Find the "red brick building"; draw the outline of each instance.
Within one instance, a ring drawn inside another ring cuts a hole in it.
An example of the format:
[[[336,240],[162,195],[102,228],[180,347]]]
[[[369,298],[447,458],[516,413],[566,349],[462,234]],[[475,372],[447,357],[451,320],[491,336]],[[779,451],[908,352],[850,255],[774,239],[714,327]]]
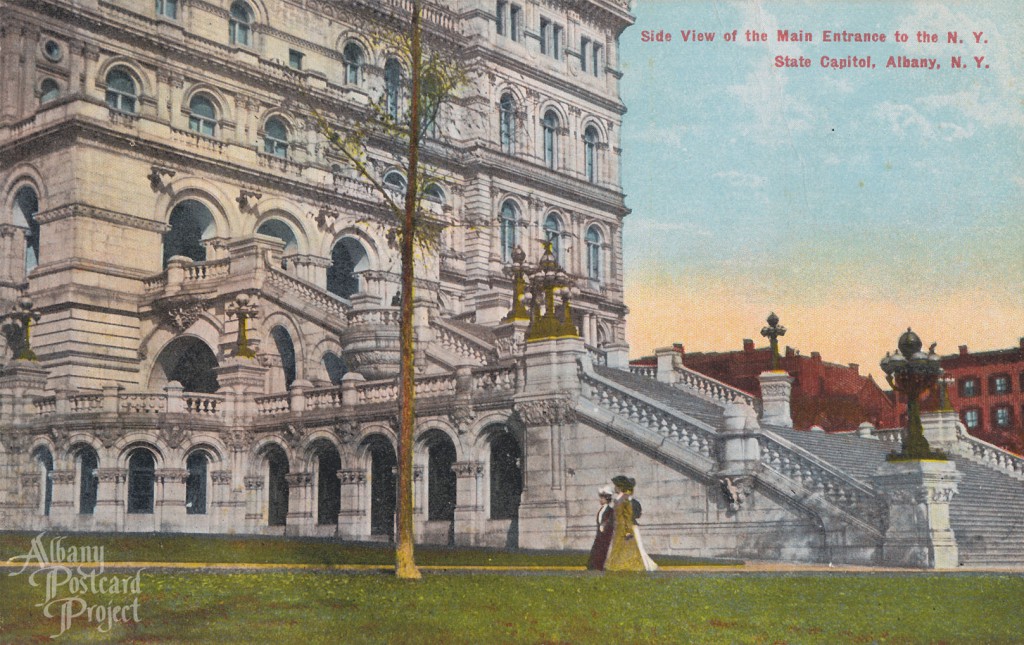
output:
[[[869,421],[877,427],[897,427],[901,421],[892,395],[881,389],[871,376],[861,376],[857,364],[841,365],[823,361],[818,351],[806,356],[787,346],[779,367],[795,378],[791,399],[791,411],[795,429],[807,429],[816,424],[829,432],[855,430],[862,422]],[[684,366],[755,395],[760,396],[758,374],[771,369],[771,351],[769,347],[755,348],[753,340],[744,339],[742,351],[686,353],[681,343],[673,346],[681,355]],[[657,364],[652,356],[630,362],[634,365]]]
[[[949,399],[970,434],[994,444],[1019,453],[1024,453],[1024,349],[1024,337],[1018,347],[1006,349],[971,353],[965,345],[960,346],[958,354],[941,357],[941,364],[947,376],[956,380],[948,389]]]

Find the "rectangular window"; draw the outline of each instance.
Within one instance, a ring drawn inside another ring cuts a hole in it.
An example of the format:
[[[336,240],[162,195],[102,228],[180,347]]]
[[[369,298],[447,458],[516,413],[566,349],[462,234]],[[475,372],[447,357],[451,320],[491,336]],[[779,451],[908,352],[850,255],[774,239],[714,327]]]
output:
[[[972,397],[980,394],[980,384],[978,379],[973,377],[968,377],[960,380],[959,391],[961,397]]]
[[[993,394],[1005,394],[1011,392],[1011,383],[1009,375],[996,375],[992,377],[990,392]]]
[[[581,66],[581,71],[588,72],[588,58],[590,55],[590,39],[581,36],[580,54]]]
[[[963,420],[964,424],[968,430],[973,430],[979,428],[980,424],[980,411],[976,409],[969,409],[964,411],[963,416]]]
[[[551,24],[549,20],[542,18],[540,22],[540,53],[547,56],[550,52],[550,47],[549,40],[551,36]]]
[[[520,39],[522,16],[522,8],[517,5],[512,5],[510,9],[509,32],[509,37],[514,41],[518,42]]]
[[[596,77],[600,76],[601,62],[601,53],[602,47],[595,42],[592,47],[592,74]]]
[[[553,24],[552,31],[552,42],[551,55],[556,60],[561,60],[562,34],[562,27]]]
[[[1006,428],[1012,425],[1012,409],[1008,406],[1000,406],[994,409],[994,425],[1000,428]]]
[[[304,55],[302,52],[295,50],[289,50],[289,66],[294,69],[298,70],[302,69]]]
[[[506,15],[508,10],[508,6],[507,2],[503,0],[499,0],[496,4],[496,33],[501,36],[507,36],[506,21]]]
[[[171,19],[177,19],[177,8],[178,0],[155,0],[156,4],[156,15]]]

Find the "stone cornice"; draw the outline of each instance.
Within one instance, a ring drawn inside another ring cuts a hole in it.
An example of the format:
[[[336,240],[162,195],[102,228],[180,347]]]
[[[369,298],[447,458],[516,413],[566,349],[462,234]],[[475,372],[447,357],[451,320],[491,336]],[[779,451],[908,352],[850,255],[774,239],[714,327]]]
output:
[[[127,214],[100,208],[80,203],[73,203],[41,212],[36,215],[36,221],[42,224],[46,224],[72,218],[88,218],[130,228],[134,228],[162,234],[167,232],[170,228],[166,223],[150,220]]]

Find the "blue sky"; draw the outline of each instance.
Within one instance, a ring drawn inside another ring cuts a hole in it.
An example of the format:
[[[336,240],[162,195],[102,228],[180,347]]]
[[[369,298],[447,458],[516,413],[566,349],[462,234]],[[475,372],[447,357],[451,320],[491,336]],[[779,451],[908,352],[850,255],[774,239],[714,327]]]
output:
[[[879,359],[908,325],[947,354],[968,343],[972,350],[1014,346],[1024,331],[1024,16],[1019,2],[849,2],[638,0],[634,9],[637,21],[621,38],[622,94],[628,110],[623,127],[623,184],[632,213],[626,220],[625,245],[629,338],[634,356],[677,341],[694,351],[737,349],[743,338],[756,337],[770,309],[776,311],[790,330],[783,342],[839,363],[855,362],[877,376]],[[821,43],[824,29],[886,33],[886,43]],[[820,67],[820,57],[871,56],[876,68],[836,70]],[[885,69],[889,55],[938,59],[940,70]],[[778,28],[813,32],[814,42],[777,43]],[[810,69],[775,68],[776,55],[810,58]],[[680,29],[717,32],[712,43],[683,43]],[[671,43],[642,43],[642,30],[671,31]],[[745,30],[768,32],[768,42],[746,43]],[[939,34],[937,44],[916,43],[918,30]],[[969,69],[951,70],[950,57],[960,55]],[[946,44],[948,31],[958,31],[963,45]],[[907,44],[893,41],[897,29],[910,34]],[[737,42],[723,42],[723,33],[738,30]],[[976,69],[973,56],[984,56],[987,69]]]

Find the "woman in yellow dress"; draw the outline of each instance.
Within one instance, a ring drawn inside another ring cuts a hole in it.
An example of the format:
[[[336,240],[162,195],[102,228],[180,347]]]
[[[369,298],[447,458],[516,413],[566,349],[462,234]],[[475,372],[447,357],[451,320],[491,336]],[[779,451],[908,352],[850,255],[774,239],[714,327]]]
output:
[[[655,570],[658,566],[644,553],[637,526],[632,497],[635,486],[635,479],[620,475],[612,479],[617,494],[613,504],[614,516],[614,529],[611,546],[605,564],[605,571],[646,571]]]

